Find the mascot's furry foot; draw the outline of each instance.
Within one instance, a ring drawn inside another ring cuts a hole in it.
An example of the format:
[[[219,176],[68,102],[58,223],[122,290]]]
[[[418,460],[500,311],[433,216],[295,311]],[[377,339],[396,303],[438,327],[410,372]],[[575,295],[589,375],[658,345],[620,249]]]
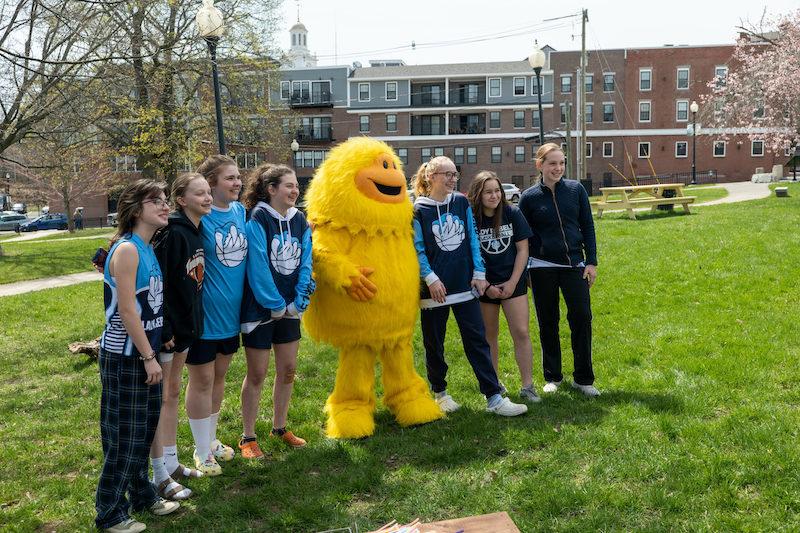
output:
[[[362,402],[347,402],[339,404],[335,404],[329,399],[324,410],[328,413],[326,428],[327,437],[339,439],[357,439],[371,436],[374,432],[375,425],[373,415],[374,405],[369,405]]]
[[[443,418],[444,414],[436,402],[431,398],[428,392],[424,396],[420,396],[414,399],[402,404],[394,406],[392,411],[398,423],[404,427],[423,424]]]
[[[411,339],[389,348],[381,354],[380,358],[383,368],[382,380],[384,387],[384,403],[394,415],[398,423],[402,426],[409,426],[427,423],[442,418],[444,414],[438,405],[433,399],[426,383],[416,372],[413,365],[413,357]]]

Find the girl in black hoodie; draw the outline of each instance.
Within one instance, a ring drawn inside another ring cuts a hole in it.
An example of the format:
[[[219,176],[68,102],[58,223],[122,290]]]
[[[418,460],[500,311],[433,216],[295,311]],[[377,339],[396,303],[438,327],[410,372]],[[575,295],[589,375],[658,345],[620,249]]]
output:
[[[156,236],[154,247],[163,275],[164,302],[163,306],[164,322],[162,332],[163,346],[160,355],[160,362],[163,369],[163,398],[158,428],[151,449],[151,462],[154,474],[153,480],[161,496],[166,499],[179,500],[188,498],[192,491],[179,483],[183,478],[200,477],[202,473],[179,464],[176,443],[178,405],[183,367],[189,347],[203,333],[203,319],[202,290],[204,271],[204,254],[201,233],[201,218],[210,212],[212,200],[210,188],[203,175],[190,173],[179,176],[172,185],[171,196],[175,210],[169,217],[168,226]]]

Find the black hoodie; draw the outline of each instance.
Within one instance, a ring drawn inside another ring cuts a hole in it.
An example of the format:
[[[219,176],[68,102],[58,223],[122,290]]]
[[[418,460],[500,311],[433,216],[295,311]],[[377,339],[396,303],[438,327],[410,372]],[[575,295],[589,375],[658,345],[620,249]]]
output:
[[[169,215],[168,226],[156,235],[154,242],[155,252],[163,274],[164,308],[164,323],[161,337],[165,342],[174,337],[176,350],[185,351],[191,343],[203,334],[203,318],[202,289],[204,273],[204,254],[201,234],[202,222],[197,228],[182,211],[175,211]]]

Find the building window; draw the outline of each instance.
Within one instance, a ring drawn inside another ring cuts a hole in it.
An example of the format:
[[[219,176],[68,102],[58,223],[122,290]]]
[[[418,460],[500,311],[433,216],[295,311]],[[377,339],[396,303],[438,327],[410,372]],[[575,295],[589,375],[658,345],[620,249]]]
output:
[[[498,111],[490,111],[490,119],[489,128],[493,129],[497,129],[501,127],[501,113]]]
[[[434,158],[435,157],[439,157],[444,156],[444,148],[442,147],[435,147],[433,151]]]
[[[370,119],[369,115],[361,115],[359,118],[359,131],[362,132],[369,132],[370,130]]]
[[[502,150],[500,146],[492,146],[491,149],[491,160],[490,158],[491,163],[501,163],[502,157]]]
[[[652,88],[652,68],[640,68],[639,71],[639,91],[650,91]]]
[[[477,148],[475,147],[467,147],[467,163],[470,164],[477,164],[478,160],[477,159]]]
[[[404,165],[408,165],[408,149],[406,148],[398,148],[397,153],[399,158],[403,164]]]
[[[531,95],[535,95],[540,94],[540,88],[538,84],[537,83],[536,76],[532,76],[531,79]],[[541,82],[541,78],[540,76],[540,80]]]
[[[501,97],[501,78],[489,78],[489,97],[494,98]]]
[[[281,95],[281,97],[280,95],[281,100],[288,100],[290,97],[290,82],[288,81],[281,81],[280,85]]]
[[[287,135],[290,134],[291,126],[291,119],[289,118],[283,118],[282,121],[282,128],[283,134]]]
[[[591,158],[592,156],[592,143],[590,142],[586,142],[585,145],[585,157],[587,158]]]
[[[604,73],[603,78],[603,92],[615,92],[615,73]]]
[[[299,151],[294,153],[294,160],[296,168],[315,168],[320,166],[327,156],[327,151],[317,150],[309,150],[305,151]]]
[[[457,165],[463,165],[464,163],[464,157],[465,151],[464,147],[455,147],[454,150],[454,163]]]
[[[721,87],[726,85],[726,81],[728,73],[728,67],[725,65],[719,65],[715,67],[714,76],[717,87]]]
[[[763,119],[765,116],[765,109],[764,105],[763,100],[760,99],[756,101],[756,106],[753,112],[753,119]]]
[[[387,82],[386,83],[385,89],[386,93],[386,101],[395,101],[398,99],[397,92],[397,81]]]
[[[592,93],[593,91],[593,74],[590,73],[585,75],[585,92],[588,93]]]
[[[566,111],[566,103],[561,103],[560,105],[559,103],[560,113],[560,123],[564,124],[565,123],[567,122]]]
[[[539,114],[538,110],[534,109],[533,111],[532,109],[532,127],[535,128],[539,128],[541,127],[541,123],[539,118]]]
[[[520,146],[515,146],[515,162],[520,163],[526,162],[525,161],[525,149],[524,145],[518,145]]]
[[[587,123],[592,123],[593,121],[593,103],[587,103],[585,106],[585,119]]]
[[[572,86],[571,79],[571,75],[563,75],[560,77],[560,81],[561,93],[564,94],[571,93]]]
[[[756,157],[760,157],[764,155],[764,140],[752,140],[751,143],[751,156]]]
[[[638,142],[638,158],[650,158],[650,142]]]
[[[726,153],[726,141],[715,141],[713,145],[713,157],[725,157]]]
[[[560,144],[561,150],[565,155],[568,153],[568,147],[567,143],[563,142]]]
[[[370,101],[370,83],[358,83],[358,100],[361,102],[366,102]]]
[[[651,101],[639,101],[639,122],[651,122]]]
[[[421,151],[421,155],[422,161],[423,163],[427,163],[431,158],[431,149],[429,148],[422,148]]]
[[[386,114],[386,132],[397,132],[397,114]]]
[[[676,122],[688,122],[689,104],[689,100],[677,100],[676,103]]]
[[[603,157],[605,158],[609,158],[613,157],[613,142],[603,142]]]
[[[524,110],[515,110],[514,113],[514,128],[525,128],[525,114]]]
[[[675,144],[675,158],[686,158],[688,154],[688,141],[677,141]]]
[[[603,103],[603,122],[607,123],[614,122],[614,103]]]
[[[137,157],[132,155],[123,155],[115,157],[115,172],[134,172],[138,171],[137,164]]]
[[[690,67],[677,67],[677,83],[676,88],[679,90],[684,90],[689,88]]]
[[[513,77],[513,92],[514,96],[525,96],[525,85],[526,85],[524,77]]]

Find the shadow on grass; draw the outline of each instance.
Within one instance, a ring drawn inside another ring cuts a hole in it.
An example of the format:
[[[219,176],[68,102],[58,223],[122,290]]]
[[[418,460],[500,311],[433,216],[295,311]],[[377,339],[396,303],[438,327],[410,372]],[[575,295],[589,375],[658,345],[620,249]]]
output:
[[[605,220],[628,220],[631,222],[666,219],[669,218],[694,215],[696,213],[687,213],[681,208],[668,211],[657,210],[656,212],[648,211],[635,212],[636,220],[631,220],[626,212],[604,213],[603,217],[598,219],[595,214],[595,222]]]

